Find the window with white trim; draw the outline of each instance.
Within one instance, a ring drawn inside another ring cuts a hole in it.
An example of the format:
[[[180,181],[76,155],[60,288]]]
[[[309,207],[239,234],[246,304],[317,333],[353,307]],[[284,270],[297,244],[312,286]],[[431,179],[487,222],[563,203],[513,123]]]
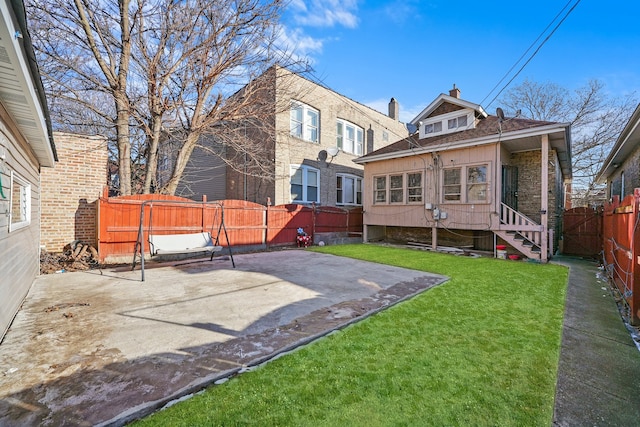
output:
[[[337,192],[337,204],[342,205],[362,205],[362,178],[353,175],[341,174],[337,174],[337,180],[336,184]]]
[[[15,171],[11,171],[10,196],[10,207],[9,214],[10,218],[9,225],[9,232],[28,226],[31,220],[31,187],[30,183],[18,175]]]
[[[386,176],[379,176],[374,178],[374,204],[382,204],[386,203],[387,199],[386,194],[387,190],[386,186],[387,178]]]
[[[480,166],[471,166],[467,168],[467,202],[480,201],[487,201],[487,167],[485,164]]]
[[[448,121],[448,128],[449,130],[464,127],[468,126],[467,125],[467,115],[465,115],[450,119]]]
[[[403,175],[390,175],[389,178],[390,189],[389,190],[390,195],[389,196],[390,203],[404,203],[404,196]]]
[[[421,172],[410,172],[403,174],[394,174],[383,176],[378,176],[374,177],[374,204],[402,204],[421,203],[423,200],[423,184]]]
[[[423,200],[422,172],[417,172],[415,173],[407,173],[407,203],[422,202]]]
[[[443,196],[445,201],[461,201],[461,168],[452,168],[450,169],[445,169],[443,173],[444,177],[443,190]]]
[[[441,121],[439,122],[432,123],[430,124],[426,124],[424,127],[424,133],[426,134],[437,133],[442,131],[442,123]]]
[[[443,202],[462,202],[466,203],[483,202],[488,202],[488,165],[473,165],[471,166],[443,169],[443,177],[442,194]]]
[[[319,202],[319,196],[320,174],[319,170],[305,165],[300,165],[298,166],[292,165],[290,171],[290,185],[291,200],[292,202],[305,203]]]
[[[305,104],[292,100],[290,114],[290,131],[291,135],[305,140],[310,142],[317,143],[319,142],[319,111]]]
[[[339,119],[337,121],[336,136],[336,146],[345,152],[357,155],[362,155],[363,153],[364,129],[345,120]]]

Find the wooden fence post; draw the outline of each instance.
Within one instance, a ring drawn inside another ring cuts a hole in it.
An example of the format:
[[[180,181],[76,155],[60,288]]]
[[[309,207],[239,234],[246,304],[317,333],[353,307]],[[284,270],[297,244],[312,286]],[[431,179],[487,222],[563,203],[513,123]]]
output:
[[[633,218],[629,225],[632,236],[632,282],[630,287],[631,293],[629,300],[630,313],[629,320],[630,324],[634,326],[640,325],[640,233],[638,229],[638,225],[640,221],[640,188],[634,188],[633,214]]]

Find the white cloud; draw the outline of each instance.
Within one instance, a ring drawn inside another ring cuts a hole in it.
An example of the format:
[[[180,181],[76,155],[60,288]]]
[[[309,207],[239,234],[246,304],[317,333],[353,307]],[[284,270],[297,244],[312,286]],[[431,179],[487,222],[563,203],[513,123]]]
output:
[[[357,5],[357,0],[308,0],[308,3],[303,0],[293,0],[290,5],[294,16],[293,21],[297,25],[319,27],[326,27],[341,26],[349,28],[354,28],[358,26]]]
[[[289,29],[285,27],[281,27],[278,36],[278,43],[284,51],[293,52],[299,56],[305,56],[322,52],[323,42],[321,39],[316,39],[304,33],[301,28]]]

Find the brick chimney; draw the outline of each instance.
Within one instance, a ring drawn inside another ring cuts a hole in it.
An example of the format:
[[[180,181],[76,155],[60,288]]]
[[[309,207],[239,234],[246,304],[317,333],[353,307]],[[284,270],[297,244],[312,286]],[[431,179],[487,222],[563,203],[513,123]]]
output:
[[[456,86],[454,82],[453,87],[449,92],[449,95],[452,97],[460,99],[460,91]]]
[[[388,106],[388,116],[393,119],[395,120],[399,120],[399,105],[395,98],[391,98],[391,99]]]

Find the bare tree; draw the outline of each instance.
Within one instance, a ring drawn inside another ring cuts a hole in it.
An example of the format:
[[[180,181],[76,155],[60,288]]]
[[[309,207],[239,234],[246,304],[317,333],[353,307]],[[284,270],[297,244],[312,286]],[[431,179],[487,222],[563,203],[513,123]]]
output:
[[[618,100],[607,96],[602,82],[593,79],[586,85],[572,92],[553,83],[539,83],[526,80],[521,84],[509,90],[500,101],[510,116],[520,109],[522,116],[537,120],[553,121],[572,124],[572,159],[574,187],[583,193],[594,187],[597,173],[633,110],[638,102],[635,93]]]
[[[281,0],[191,0],[180,2],[162,0],[32,0],[27,8],[34,31],[34,40],[53,107],[52,116],[70,130],[88,128],[85,119],[97,119],[93,126],[114,139],[119,167],[121,194],[155,191],[174,194],[191,155],[199,141],[215,139],[222,148],[213,151],[234,166],[238,156],[229,156],[230,152],[240,152],[244,169],[248,163],[258,167],[265,158],[260,145],[242,144],[241,123],[263,123],[260,119],[266,116],[267,103],[261,104],[263,110],[256,110],[255,97],[232,96],[275,63],[293,66],[296,61],[276,44],[279,29],[278,20],[285,3]],[[174,150],[170,177],[161,185],[156,182],[159,144],[169,139]],[[73,121],[62,107],[73,105]],[[256,86],[249,85],[247,90],[261,90]],[[296,63],[306,67],[305,60]],[[89,117],[81,111],[91,111]]]

